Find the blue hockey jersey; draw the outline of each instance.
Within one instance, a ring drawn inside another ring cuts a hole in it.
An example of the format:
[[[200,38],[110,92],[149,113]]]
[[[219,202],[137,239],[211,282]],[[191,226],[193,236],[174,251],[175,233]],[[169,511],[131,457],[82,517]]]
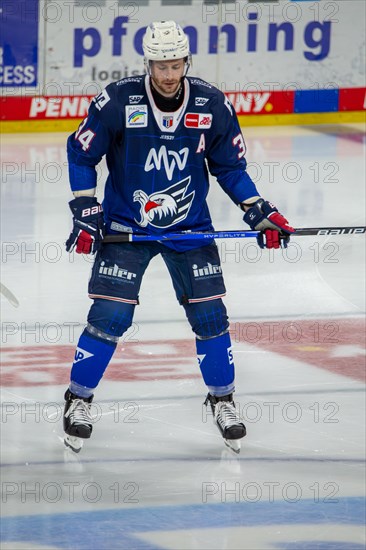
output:
[[[77,131],[68,138],[68,156],[71,187],[73,191],[94,188],[96,184],[96,166],[105,154],[109,173],[105,187],[103,206],[108,233],[125,232],[160,234],[168,231],[199,230],[213,230],[206,199],[209,188],[209,171],[217,180],[223,189],[236,204],[259,193],[246,171],[245,145],[235,112],[231,104],[222,92],[201,79],[189,77],[184,78],[184,99],[180,109],[171,113],[160,111],[154,102],[149,83],[150,76],[128,77],[107,86],[92,102],[87,116]],[[164,241],[166,245],[178,250],[201,246],[199,241]]]

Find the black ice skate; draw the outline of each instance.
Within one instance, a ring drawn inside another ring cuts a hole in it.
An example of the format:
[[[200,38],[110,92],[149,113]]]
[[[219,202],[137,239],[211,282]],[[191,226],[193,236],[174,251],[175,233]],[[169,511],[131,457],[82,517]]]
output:
[[[90,405],[93,399],[93,395],[88,398],[83,398],[74,394],[68,389],[65,394],[66,403],[65,404],[63,422],[65,434],[64,442],[66,446],[71,448],[76,453],[80,451],[83,445],[83,440],[90,438],[92,431],[92,419],[90,411]]]
[[[240,442],[238,441],[246,435],[246,428],[235,407],[232,394],[220,397],[214,396],[209,393],[208,394],[204,403],[206,406],[210,403],[214,419],[214,422],[217,426],[223,438],[226,445],[231,448],[234,452],[239,453],[240,451]]]

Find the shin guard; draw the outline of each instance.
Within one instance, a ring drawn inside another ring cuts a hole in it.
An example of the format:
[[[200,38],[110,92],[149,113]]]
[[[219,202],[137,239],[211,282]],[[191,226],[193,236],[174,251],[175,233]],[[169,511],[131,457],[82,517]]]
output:
[[[196,343],[198,362],[202,373],[203,379],[208,388],[209,392],[213,395],[218,396],[228,395],[234,391],[234,364],[232,352],[230,334],[227,332],[222,335],[206,339],[196,339]]]

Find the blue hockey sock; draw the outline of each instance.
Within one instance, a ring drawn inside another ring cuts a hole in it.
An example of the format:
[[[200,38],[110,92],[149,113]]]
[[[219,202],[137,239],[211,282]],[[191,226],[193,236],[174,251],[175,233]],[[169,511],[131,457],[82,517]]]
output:
[[[231,345],[231,340],[228,332],[223,335],[207,339],[196,339],[197,357],[204,381],[212,395],[221,396],[226,395],[233,392],[235,388],[234,383],[234,364]]]
[[[111,360],[117,344],[112,342],[108,342],[99,338],[92,337],[85,328],[80,337],[76,351],[74,361],[71,372],[71,376],[70,391],[82,397],[90,397],[97,386],[103,375],[106,368]]]

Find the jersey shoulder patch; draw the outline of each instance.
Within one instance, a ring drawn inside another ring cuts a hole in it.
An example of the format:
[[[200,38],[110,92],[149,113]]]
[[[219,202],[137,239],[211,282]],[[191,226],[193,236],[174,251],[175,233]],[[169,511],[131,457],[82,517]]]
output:
[[[145,87],[145,76],[137,76],[124,78],[110,85],[114,87],[116,95],[117,102],[127,105],[138,105],[146,94]]]
[[[188,77],[192,97],[194,97],[195,107],[204,107],[208,102],[219,98],[223,94],[219,89],[205,81],[201,79],[197,78]]]

